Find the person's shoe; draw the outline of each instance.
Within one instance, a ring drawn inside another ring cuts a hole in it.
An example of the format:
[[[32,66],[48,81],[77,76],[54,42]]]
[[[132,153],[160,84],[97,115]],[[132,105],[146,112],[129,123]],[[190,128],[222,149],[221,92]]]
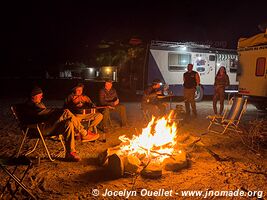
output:
[[[81,159],[76,152],[69,152],[71,153],[67,153],[65,157],[66,160],[70,162],[77,162],[81,161]]]
[[[88,131],[86,136],[82,136],[82,142],[88,142],[97,140],[99,138],[99,134],[93,133],[89,130]]]

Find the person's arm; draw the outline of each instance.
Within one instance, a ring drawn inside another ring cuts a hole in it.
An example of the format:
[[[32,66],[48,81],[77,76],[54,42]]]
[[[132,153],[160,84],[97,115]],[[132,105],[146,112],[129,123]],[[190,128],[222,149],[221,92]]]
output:
[[[201,85],[200,84],[200,77],[198,73],[196,73],[196,77],[195,75],[197,86]]]
[[[82,96],[83,102],[84,102],[89,104],[93,102],[91,100],[88,96],[84,95]]]
[[[157,98],[158,94],[157,91],[153,92],[151,91],[153,90],[151,87],[149,88],[145,91],[145,95],[147,99],[153,99]]]
[[[215,76],[214,85],[215,87],[217,84],[217,78]]]
[[[117,100],[113,102],[113,106],[115,106],[119,104],[119,99],[117,93],[115,89],[113,89],[114,91],[114,99],[115,99]]]

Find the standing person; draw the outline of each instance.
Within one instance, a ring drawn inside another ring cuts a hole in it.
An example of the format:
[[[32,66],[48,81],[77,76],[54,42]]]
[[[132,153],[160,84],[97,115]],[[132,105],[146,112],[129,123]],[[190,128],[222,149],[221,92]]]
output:
[[[223,66],[221,66],[218,71],[215,78],[214,89],[213,105],[213,109],[216,116],[217,114],[217,101],[219,98],[220,104],[220,111],[219,113],[221,116],[224,108],[224,103],[225,87],[229,86],[229,78],[226,72],[226,68]]]
[[[161,81],[158,79],[156,79],[152,81],[152,86],[148,87],[144,92],[144,93],[141,104],[143,110],[148,110],[148,111],[150,115],[153,115],[157,117],[161,115],[164,115],[166,111],[166,106],[159,100],[158,95],[162,95],[162,90],[160,90],[161,84],[160,86]]]
[[[82,83],[78,83],[73,89],[73,92],[65,99],[65,103],[64,107],[69,109],[69,110],[77,116],[80,121],[85,120],[90,120],[91,122],[89,128],[90,131],[93,131],[93,127],[95,127],[102,121],[103,117],[104,116],[100,113],[96,113],[84,114],[80,113],[81,109],[86,108],[92,108],[94,105],[90,98],[87,96],[83,94],[84,86]]]
[[[186,112],[186,117],[189,117],[190,115],[190,106],[191,104],[192,112],[194,117],[197,117],[196,105],[195,100],[195,96],[196,88],[199,87],[200,83],[200,79],[199,74],[195,71],[193,71],[193,64],[188,64],[187,69],[188,71],[183,74],[184,86],[184,97]]]
[[[115,88],[111,87],[113,86],[112,80],[107,80],[106,79],[104,88],[101,89],[99,93],[100,104],[103,106],[107,106],[107,108],[104,108],[103,113],[103,126],[104,130],[108,128],[108,121],[110,118],[110,112],[116,111],[115,112],[119,113],[121,120],[121,125],[122,127],[127,126],[127,122],[126,109],[124,105],[120,104],[120,102],[116,91]]]
[[[34,123],[42,122],[45,124],[43,130],[45,135],[51,135],[63,134],[65,142],[67,151],[65,156],[66,160],[70,161],[74,161],[76,162],[81,160],[77,153],[76,153],[74,136],[76,131],[80,133],[82,137],[83,142],[93,141],[98,139],[99,135],[91,134],[85,130],[83,126],[80,124],[80,120],[76,117],[67,109],[59,109],[47,108],[42,101],[43,93],[42,89],[38,87],[34,87],[31,92],[30,99],[25,103],[25,107],[24,111],[28,121]]]

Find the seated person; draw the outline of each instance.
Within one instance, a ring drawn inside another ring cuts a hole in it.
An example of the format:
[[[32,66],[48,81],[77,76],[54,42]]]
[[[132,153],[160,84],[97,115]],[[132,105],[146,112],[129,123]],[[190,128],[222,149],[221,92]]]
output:
[[[165,114],[166,110],[166,105],[160,101],[161,100],[157,97],[160,95],[162,95],[162,91],[160,89],[160,80],[158,79],[154,79],[151,87],[150,85],[144,92],[144,93],[141,104],[142,109],[146,110],[148,111],[150,115],[154,115],[156,117],[162,116]]]
[[[88,133],[81,124],[79,120],[67,109],[51,109],[46,107],[42,101],[43,95],[41,88],[35,87],[31,92],[30,98],[25,104],[24,112],[28,122],[34,123],[38,123],[42,122],[45,123],[44,127],[42,131],[44,134],[49,136],[63,134],[66,146],[66,153],[65,158],[69,161],[74,161],[76,162],[81,160],[79,156],[77,155],[75,147],[75,142],[74,137],[75,131],[80,132],[83,142],[93,141],[98,139],[99,135],[93,134]]]
[[[107,80],[106,82],[105,80],[105,84],[104,88],[101,89],[99,95],[100,100],[100,104],[103,106],[107,106],[107,108],[104,108],[103,113],[104,116],[103,121],[103,127],[104,129],[108,128],[108,121],[110,117],[110,112],[114,112],[112,111],[119,113],[121,120],[121,126],[127,126],[127,121],[126,110],[125,106],[119,103],[119,99],[116,91],[113,87],[112,80]]]
[[[93,127],[95,127],[102,121],[103,117],[104,116],[100,113],[96,113],[84,114],[82,113],[82,109],[89,109],[95,107],[90,98],[87,96],[83,94],[84,85],[80,83],[75,87],[73,89],[73,93],[72,93],[65,99],[65,103],[64,107],[68,109],[74,114],[75,114],[78,119],[80,119],[80,121],[85,120],[90,120],[91,122],[89,126],[89,130],[92,131],[93,131]]]

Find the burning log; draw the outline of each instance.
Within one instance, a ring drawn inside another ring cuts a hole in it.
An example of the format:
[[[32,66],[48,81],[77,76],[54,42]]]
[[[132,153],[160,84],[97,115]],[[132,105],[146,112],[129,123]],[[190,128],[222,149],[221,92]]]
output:
[[[159,163],[154,162],[150,162],[141,172],[141,174],[144,178],[148,178],[153,179],[160,178],[162,175],[162,165]]]
[[[170,158],[165,158],[163,162],[164,169],[168,171],[174,171],[176,172],[186,167],[187,167],[188,161],[187,163],[186,153],[184,151],[180,151],[180,153],[176,155],[172,156],[172,158],[168,157]]]
[[[137,173],[138,169],[140,169],[141,163],[141,162],[137,157],[133,155],[128,155],[130,156],[125,157],[124,163],[125,167],[125,172],[132,173],[130,174]]]
[[[156,120],[152,118],[147,127],[143,129],[141,135],[133,135],[132,140],[123,135],[118,138],[123,142],[120,145],[109,149],[99,155],[99,163],[104,166],[106,166],[113,176],[114,177],[120,177],[124,175],[124,173],[139,174],[146,178],[157,178],[161,177],[164,169],[168,171],[177,171],[187,166],[186,153],[177,146],[177,127],[175,123],[171,122],[170,115],[168,120],[166,117]],[[190,146],[196,143],[200,140],[194,138],[192,139],[189,135],[183,138],[180,138],[180,141],[189,141]]]

